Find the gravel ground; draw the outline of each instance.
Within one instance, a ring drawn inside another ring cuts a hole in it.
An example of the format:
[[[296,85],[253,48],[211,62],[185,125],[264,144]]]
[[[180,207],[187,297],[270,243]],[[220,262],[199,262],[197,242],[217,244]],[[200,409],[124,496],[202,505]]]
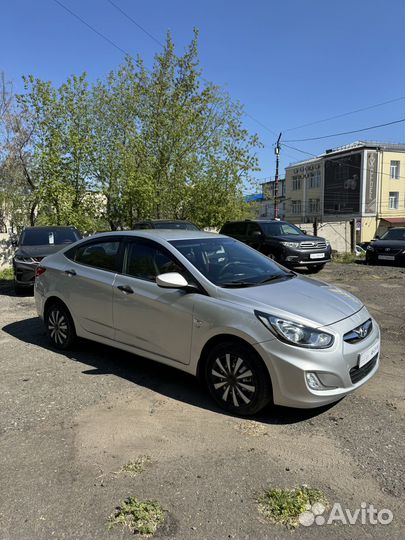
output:
[[[404,453],[403,449],[404,369],[403,269],[332,264],[316,277],[336,284],[360,297],[382,327],[382,365],[376,377],[357,392],[334,405],[320,410],[304,411],[282,408],[269,408],[253,420],[232,417],[218,410],[194,378],[175,370],[117,350],[89,342],[81,342],[75,351],[64,354],[53,351],[48,345],[41,322],[37,319],[32,296],[15,297],[8,282],[0,283],[0,479],[0,538],[102,538],[111,539],[133,537],[129,530],[107,529],[106,521],[120,501],[130,495],[159,501],[166,510],[166,523],[157,533],[158,538],[200,539],[205,538],[333,538],[340,539],[381,538],[404,538]],[[256,499],[266,487],[294,487],[304,483],[323,490],[331,503],[337,502],[353,511],[363,502],[393,511],[394,519],[390,525],[340,524],[304,527],[295,533],[268,522],[258,513]],[[122,466],[142,455],[150,456],[151,462],[143,473],[133,477],[121,471]]]

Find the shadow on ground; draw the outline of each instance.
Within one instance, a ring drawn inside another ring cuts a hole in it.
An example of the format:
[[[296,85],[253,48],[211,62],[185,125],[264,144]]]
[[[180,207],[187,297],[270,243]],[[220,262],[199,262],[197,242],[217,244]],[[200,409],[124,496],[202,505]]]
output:
[[[33,296],[33,287],[27,287],[27,289],[22,292],[18,294],[15,292],[13,280],[8,280],[0,279],[0,296],[26,297]]]
[[[111,347],[86,340],[80,339],[74,350],[57,352],[72,361],[81,363],[90,368],[84,369],[82,373],[92,376],[112,374],[171,398],[205,409],[220,413],[227,414],[214,403],[198,379],[186,373],[151,360]],[[54,350],[49,343],[40,318],[33,317],[5,325],[2,330],[8,334],[24,342],[29,343],[50,351]],[[277,406],[269,406],[253,418],[258,421],[269,424],[291,424],[312,418],[330,409],[333,405],[315,409],[294,409]]]

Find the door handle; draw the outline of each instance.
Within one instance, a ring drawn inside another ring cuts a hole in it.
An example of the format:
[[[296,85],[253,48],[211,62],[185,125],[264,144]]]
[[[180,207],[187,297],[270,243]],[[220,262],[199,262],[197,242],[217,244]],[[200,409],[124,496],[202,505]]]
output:
[[[121,291],[128,294],[133,294],[134,291],[133,290],[130,286],[126,285],[118,285],[117,288]]]
[[[76,271],[73,269],[67,269],[69,270],[65,270],[65,274],[67,275],[74,276],[76,275]]]

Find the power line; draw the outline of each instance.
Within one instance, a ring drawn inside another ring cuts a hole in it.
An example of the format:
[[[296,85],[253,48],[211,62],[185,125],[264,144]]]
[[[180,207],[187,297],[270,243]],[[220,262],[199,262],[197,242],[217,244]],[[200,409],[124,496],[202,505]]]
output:
[[[368,110],[372,109],[388,104],[400,101],[405,100],[405,96],[400,97],[396,98],[376,104],[367,107],[361,108],[348,112],[329,117],[323,119],[308,123],[304,124],[291,128],[285,129],[284,132],[295,130],[326,122],[335,119],[344,117],[349,115]]]
[[[122,53],[128,55],[129,53],[123,49],[112,40],[92,26],[81,17],[65,5],[59,0],[52,0],[57,4],[87,27],[96,34]]]
[[[164,47],[164,44],[158,39],[150,33],[126,12],[120,7],[111,0],[107,0],[110,4],[124,16],[129,20],[143,32],[154,41],[162,47]]]
[[[400,119],[395,121],[360,129],[337,133],[318,137],[305,138],[305,139],[286,140],[285,142],[301,142],[318,140],[330,138],[338,136],[362,132],[374,129],[391,125],[399,123],[405,122],[405,119]]]

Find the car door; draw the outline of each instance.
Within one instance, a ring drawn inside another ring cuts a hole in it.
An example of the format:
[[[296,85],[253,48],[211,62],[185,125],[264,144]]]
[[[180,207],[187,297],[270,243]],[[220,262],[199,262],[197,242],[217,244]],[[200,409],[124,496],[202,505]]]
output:
[[[76,247],[66,254],[69,259],[64,272],[64,287],[66,300],[77,323],[88,333],[114,339],[114,331],[112,314],[113,286],[116,273],[120,269],[121,251],[121,246],[120,238],[114,237],[105,237],[87,242]]]
[[[141,352],[150,353],[186,364],[190,362],[190,354],[195,293],[191,293],[178,289],[167,289],[159,287],[155,281],[158,274],[177,271],[181,273],[189,280],[187,273],[170,252],[156,242],[141,238],[136,238],[127,242],[125,250],[123,273],[117,275],[114,285],[113,314],[115,330],[115,339],[119,342],[136,347]]]

